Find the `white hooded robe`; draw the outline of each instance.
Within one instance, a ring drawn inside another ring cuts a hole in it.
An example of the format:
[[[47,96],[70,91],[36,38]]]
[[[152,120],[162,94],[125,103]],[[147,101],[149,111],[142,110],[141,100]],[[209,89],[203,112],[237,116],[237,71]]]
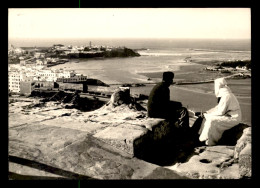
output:
[[[220,78],[215,80],[215,93],[216,97],[221,97],[221,98],[218,105],[211,109],[207,111],[204,115],[205,119],[203,128],[201,134],[199,138],[200,141],[207,141],[207,144],[211,146],[212,145],[216,145],[217,143],[220,139],[221,138],[224,131],[229,129],[240,123],[242,116],[240,106],[238,101],[227,85],[227,84],[224,78]]]

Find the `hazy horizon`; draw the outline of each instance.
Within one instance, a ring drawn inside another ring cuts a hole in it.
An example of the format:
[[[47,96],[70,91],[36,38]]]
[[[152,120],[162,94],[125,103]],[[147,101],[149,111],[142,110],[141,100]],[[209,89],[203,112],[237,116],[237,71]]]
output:
[[[105,46],[122,47],[126,47],[132,49],[148,49],[153,50],[157,49],[158,50],[162,49],[167,50],[174,51],[181,48],[192,49],[222,50],[229,51],[251,51],[251,40],[249,39],[188,39],[161,39],[155,38],[157,39],[138,38],[132,39],[134,38],[82,38],[68,38],[64,39],[49,39],[11,40],[8,44],[8,48],[12,46],[17,47],[50,47],[56,44],[62,44],[66,46],[70,45],[75,46],[88,46],[91,41],[92,46]]]
[[[194,42],[198,41],[203,42],[201,41],[216,42],[229,42],[227,41],[234,42],[240,42],[238,41],[249,43],[251,44],[251,39],[237,39],[209,38],[140,38],[142,37],[136,38],[138,37],[132,38],[118,38],[114,37],[109,38],[105,37],[89,37],[81,38],[73,37],[75,38],[69,37],[65,38],[29,38],[31,39],[26,38],[22,39],[23,38],[10,39],[9,37],[8,42],[8,46],[12,45],[18,47],[33,47],[31,46],[46,47],[55,44],[60,43],[64,45],[68,45],[71,43],[75,43],[70,45],[76,45],[76,43],[81,43],[78,45],[88,45],[90,41],[91,41],[94,46],[96,41],[98,41],[98,43],[102,42],[102,41],[106,43],[121,42],[121,45],[125,45],[130,42],[133,41],[140,43],[144,42],[154,41],[152,42],[161,41],[165,41],[169,43],[174,42]],[[105,44],[97,44],[100,45],[107,45]]]

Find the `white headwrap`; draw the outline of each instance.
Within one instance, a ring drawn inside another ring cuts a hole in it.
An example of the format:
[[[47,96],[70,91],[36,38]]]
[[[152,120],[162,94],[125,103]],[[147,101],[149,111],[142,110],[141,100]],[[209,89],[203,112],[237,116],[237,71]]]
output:
[[[227,87],[227,83],[225,79],[223,78],[219,78],[214,80],[215,88],[215,93],[216,97],[221,97],[222,93],[221,95],[222,91],[221,93],[220,90],[224,90],[227,91],[227,89],[230,93],[230,90],[228,86]]]

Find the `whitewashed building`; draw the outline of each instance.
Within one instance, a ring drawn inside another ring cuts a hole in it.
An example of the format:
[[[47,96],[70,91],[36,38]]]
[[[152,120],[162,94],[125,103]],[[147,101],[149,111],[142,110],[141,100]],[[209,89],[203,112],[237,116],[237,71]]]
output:
[[[77,74],[73,71],[68,71],[61,69],[62,70],[42,69],[44,66],[40,65],[36,66],[20,66],[20,64],[17,65],[12,65],[8,66],[8,84],[9,84],[8,88],[10,92],[14,92],[19,93],[21,92],[21,87],[20,83],[21,81],[26,82],[39,81],[56,82],[58,78],[67,79],[74,78],[72,79],[78,81],[82,81],[86,80],[86,77],[80,74]]]
[[[8,87],[9,91],[19,93],[20,91],[20,83],[21,79],[20,72],[18,71],[12,71],[8,72]]]
[[[60,78],[70,78],[76,75],[75,74],[75,73],[71,71],[60,71],[58,72],[57,73],[57,77]]]
[[[57,74],[51,70],[50,69],[46,69],[44,70],[40,70],[36,72],[36,77],[39,77],[39,80],[54,81],[58,80],[57,79]]]

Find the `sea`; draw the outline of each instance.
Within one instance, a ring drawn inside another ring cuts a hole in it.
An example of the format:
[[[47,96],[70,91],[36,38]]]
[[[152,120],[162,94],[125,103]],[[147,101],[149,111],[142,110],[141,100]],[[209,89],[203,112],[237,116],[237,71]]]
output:
[[[9,40],[9,45],[11,44],[16,47],[49,47],[54,44],[58,44],[78,46],[87,46],[91,44],[93,46],[103,46],[124,47],[136,50],[141,56],[137,57],[117,58],[82,59],[72,60],[65,64],[54,66],[50,69],[57,69],[74,70],[78,73],[83,74],[91,78],[99,79],[108,84],[135,83],[140,83],[147,82],[147,78],[143,73],[148,73],[168,71],[179,71],[181,66],[189,66],[193,64],[197,61],[212,61],[216,60],[220,61],[237,60],[251,60],[251,39],[175,39],[155,38],[151,39],[135,38],[89,38],[79,39],[75,38],[67,39],[43,39]]]

